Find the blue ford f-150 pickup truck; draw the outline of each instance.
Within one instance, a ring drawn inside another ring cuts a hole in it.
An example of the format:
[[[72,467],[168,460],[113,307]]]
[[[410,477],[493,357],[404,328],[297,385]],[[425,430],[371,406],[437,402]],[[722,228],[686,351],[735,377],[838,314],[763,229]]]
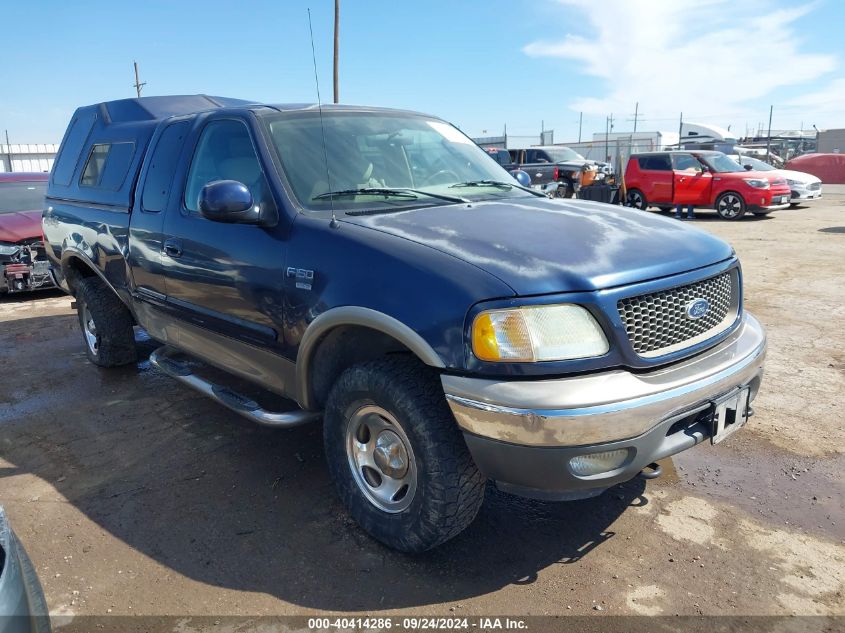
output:
[[[340,497],[361,526],[376,538],[400,551],[424,551],[458,534],[474,519],[488,478],[505,491],[536,498],[565,500],[591,496],[638,474],[656,461],[707,440],[716,443],[745,424],[760,383],[766,344],[763,328],[743,307],[741,266],[730,246],[709,234],[662,217],[591,202],[550,200],[522,187],[465,135],[439,118],[410,112],[365,107],[261,104],[200,95],[120,100],[79,108],[69,124],[52,172],[43,220],[46,245],[59,285],[75,297],[87,356],[100,367],[136,362],[133,328],[137,324],[162,345],[150,358],[162,370],[255,421],[281,427],[322,419],[327,464]],[[293,410],[273,409],[234,385],[244,380],[297,403]],[[217,377],[202,374],[203,362]]]

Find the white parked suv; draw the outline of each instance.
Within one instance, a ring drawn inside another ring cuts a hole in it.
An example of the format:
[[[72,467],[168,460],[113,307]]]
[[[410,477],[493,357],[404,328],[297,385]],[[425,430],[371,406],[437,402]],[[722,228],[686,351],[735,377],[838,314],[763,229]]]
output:
[[[760,160],[749,156],[734,156],[732,158],[748,169],[756,171],[772,171],[774,175],[780,176],[786,180],[791,192],[790,206],[794,207],[799,204],[821,199],[822,195],[822,183],[819,178],[811,174],[791,170],[779,169]]]

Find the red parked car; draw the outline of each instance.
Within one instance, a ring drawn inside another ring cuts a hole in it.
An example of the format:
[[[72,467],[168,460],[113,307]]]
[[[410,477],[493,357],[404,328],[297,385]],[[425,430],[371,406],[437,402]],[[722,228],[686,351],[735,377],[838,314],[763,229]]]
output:
[[[44,250],[41,227],[41,219],[49,174],[36,172],[0,173],[0,294],[21,292],[54,286],[49,263]]]
[[[749,171],[721,152],[696,150],[653,152],[632,155],[627,164],[625,173],[626,205],[642,209],[654,206],[667,210],[678,204],[715,209],[721,218],[728,220],[738,220],[748,211],[758,215],[765,215],[771,211],[788,208],[791,195],[790,189],[784,178],[768,176],[765,172]]]

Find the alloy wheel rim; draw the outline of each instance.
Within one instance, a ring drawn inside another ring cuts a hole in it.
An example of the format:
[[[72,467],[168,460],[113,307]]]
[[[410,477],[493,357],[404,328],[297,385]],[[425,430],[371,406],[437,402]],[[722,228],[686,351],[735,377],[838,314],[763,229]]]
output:
[[[720,202],[720,210],[726,217],[733,217],[737,215],[741,206],[738,197],[733,195],[727,195],[722,198]]]
[[[640,194],[635,192],[629,193],[629,198],[630,206],[635,207],[633,208],[641,209],[642,205],[642,198]]]
[[[412,503],[417,487],[417,470],[413,451],[407,436],[393,415],[378,405],[366,405],[356,410],[349,419],[346,432],[346,446],[348,462],[355,482],[359,489],[372,504],[385,512],[396,513],[403,511]]]
[[[87,305],[84,305],[82,315],[83,331],[88,347],[95,356],[98,352],[99,345],[96,324]]]

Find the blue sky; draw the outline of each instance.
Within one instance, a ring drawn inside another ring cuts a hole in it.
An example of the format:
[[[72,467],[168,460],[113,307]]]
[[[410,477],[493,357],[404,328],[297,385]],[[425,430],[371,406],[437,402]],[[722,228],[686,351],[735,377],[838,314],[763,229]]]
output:
[[[682,111],[686,120],[719,124],[741,133],[767,121],[769,104],[775,104],[774,128],[845,127],[845,1],[823,0],[806,3],[775,0],[482,0],[341,0],[341,102],[415,109],[441,115],[474,136],[499,134],[506,123],[511,134],[538,134],[542,120],[558,142],[577,140],[579,112],[584,112],[584,138],[604,129],[608,113],[616,118],[615,131],[631,130],[635,102],[640,101],[640,130],[673,130]],[[0,55],[0,133],[7,128],[12,142],[58,142],[75,106],[133,96],[132,60],[140,63],[144,94],[204,93],[280,102],[315,101],[315,91],[306,8],[311,7],[322,97],[330,102],[333,0],[148,1],[142,2],[99,1],[51,2],[31,0],[3,7],[3,46]]]

